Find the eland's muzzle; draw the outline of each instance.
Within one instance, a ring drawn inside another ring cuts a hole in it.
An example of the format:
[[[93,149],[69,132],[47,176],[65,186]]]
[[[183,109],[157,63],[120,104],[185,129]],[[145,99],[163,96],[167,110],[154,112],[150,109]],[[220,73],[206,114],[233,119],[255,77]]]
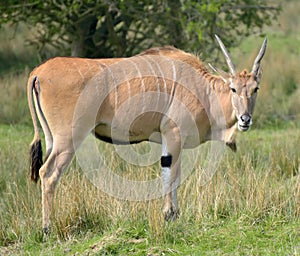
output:
[[[241,131],[247,131],[250,127],[252,124],[252,119],[251,115],[247,114],[242,114],[244,115],[241,115],[238,121],[238,129]]]

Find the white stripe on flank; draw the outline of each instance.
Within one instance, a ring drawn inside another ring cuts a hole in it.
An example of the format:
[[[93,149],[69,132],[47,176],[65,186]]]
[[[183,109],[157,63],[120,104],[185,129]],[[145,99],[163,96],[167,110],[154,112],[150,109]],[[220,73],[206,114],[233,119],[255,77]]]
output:
[[[151,75],[152,73],[153,77],[155,77],[157,88],[158,93],[160,93],[160,86],[158,78],[158,76],[153,68],[151,63],[145,59],[149,58],[149,56],[144,56],[142,57],[146,60],[145,61],[150,69],[151,71]]]
[[[151,72],[151,78],[154,77],[156,86],[157,86],[157,92],[158,96],[157,99],[158,97],[156,108],[157,110],[161,110],[160,101],[159,99],[160,95],[160,83],[159,78],[157,73],[154,69],[152,65],[153,65],[153,59],[150,58],[151,61],[152,59],[152,62],[150,62],[146,59],[150,57],[148,56],[143,56],[144,59]]]
[[[127,84],[128,88],[128,95],[127,99],[128,103],[127,106],[131,106],[131,89],[130,80],[128,79],[126,79]],[[127,75],[126,71],[127,70],[123,69],[122,70],[124,77],[128,76]]]
[[[174,61],[171,61],[173,74],[172,88],[171,95],[171,100],[170,105],[172,104],[175,93],[177,83],[176,79],[177,79],[176,69],[175,66]]]
[[[114,99],[115,109],[117,109],[118,101],[118,93],[117,91],[118,87],[117,89],[118,85],[117,86],[116,81],[115,77],[113,73],[109,67],[108,65],[107,67],[111,75],[113,81],[113,85],[115,92]]]
[[[143,78],[139,68],[135,62],[129,59],[127,60],[132,63],[137,71],[138,77],[139,77],[141,81],[142,91],[142,102],[143,100],[142,105],[143,105],[142,108],[142,112],[143,114],[146,106],[145,99],[145,86]]]
[[[157,74],[157,76],[163,79],[164,88],[166,103],[168,99],[167,91],[167,87],[165,78],[161,68],[159,64],[149,56],[149,58],[153,60],[153,61],[156,65],[160,74]],[[160,93],[160,90],[159,91]]]
[[[177,78],[176,68],[174,62],[175,61],[171,61],[172,65],[173,77],[173,81],[175,85]]]
[[[168,105],[168,111],[171,111],[172,106],[176,90],[177,83],[176,81],[177,77],[175,65],[173,61],[172,60],[170,61],[172,65],[173,77],[172,85],[169,97],[167,98],[169,98]]]
[[[82,82],[85,80],[85,77],[82,73],[80,69],[80,66],[79,68],[75,62],[74,64],[76,68],[76,70],[79,74],[81,76]]]
[[[115,93],[114,101],[115,109],[117,109],[118,100],[117,89],[118,86],[117,86],[115,77],[112,71],[108,65],[101,63],[101,65],[104,65],[109,72],[111,76],[113,81],[113,85]]]

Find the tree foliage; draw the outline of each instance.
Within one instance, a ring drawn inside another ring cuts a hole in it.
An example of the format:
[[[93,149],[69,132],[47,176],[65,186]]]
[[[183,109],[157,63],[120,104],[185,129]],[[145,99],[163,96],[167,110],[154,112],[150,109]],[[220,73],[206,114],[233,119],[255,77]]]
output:
[[[30,26],[32,32],[29,39],[31,43],[36,45],[40,53],[45,55],[46,50],[50,47],[58,49],[60,54],[85,57],[107,57],[130,56],[152,46],[170,44],[182,49],[196,52],[200,50],[206,56],[214,56],[216,45],[213,34],[218,34],[226,45],[237,45],[243,37],[253,33],[262,33],[263,26],[272,22],[280,10],[279,6],[271,5],[265,0],[208,0],[204,1],[186,0],[114,0],[26,0],[11,0],[0,2],[0,25],[5,23],[16,24],[23,22]]]

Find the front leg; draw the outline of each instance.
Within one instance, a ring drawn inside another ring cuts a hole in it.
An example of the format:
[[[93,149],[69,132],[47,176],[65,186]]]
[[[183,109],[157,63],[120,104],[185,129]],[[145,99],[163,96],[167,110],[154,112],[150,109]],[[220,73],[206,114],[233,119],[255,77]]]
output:
[[[177,219],[179,211],[178,208],[177,193],[177,189],[180,183],[180,169],[181,165],[180,156],[181,146],[180,148],[180,143],[176,143],[172,135],[172,140],[168,142],[168,137],[163,137],[162,142],[162,155],[161,159],[162,173],[162,177],[163,193],[164,201],[163,210],[164,216],[166,221]]]

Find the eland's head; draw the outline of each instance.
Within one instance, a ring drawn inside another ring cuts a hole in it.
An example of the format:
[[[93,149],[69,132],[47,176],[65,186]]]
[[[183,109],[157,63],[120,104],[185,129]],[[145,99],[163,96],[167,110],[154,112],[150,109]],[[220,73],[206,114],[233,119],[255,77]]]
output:
[[[227,73],[221,70],[211,66],[216,72],[220,74],[224,82],[230,87],[231,91],[231,100],[232,104],[238,124],[238,129],[241,131],[247,131],[252,124],[252,116],[256,100],[257,92],[259,89],[259,85],[261,77],[261,70],[260,63],[264,55],[266,49],[267,43],[267,39],[266,37],[259,52],[254,62],[251,72],[244,70],[239,73],[237,73],[234,65],[224,45],[218,36],[216,34],[216,38],[221,48],[226,60],[230,73]]]

